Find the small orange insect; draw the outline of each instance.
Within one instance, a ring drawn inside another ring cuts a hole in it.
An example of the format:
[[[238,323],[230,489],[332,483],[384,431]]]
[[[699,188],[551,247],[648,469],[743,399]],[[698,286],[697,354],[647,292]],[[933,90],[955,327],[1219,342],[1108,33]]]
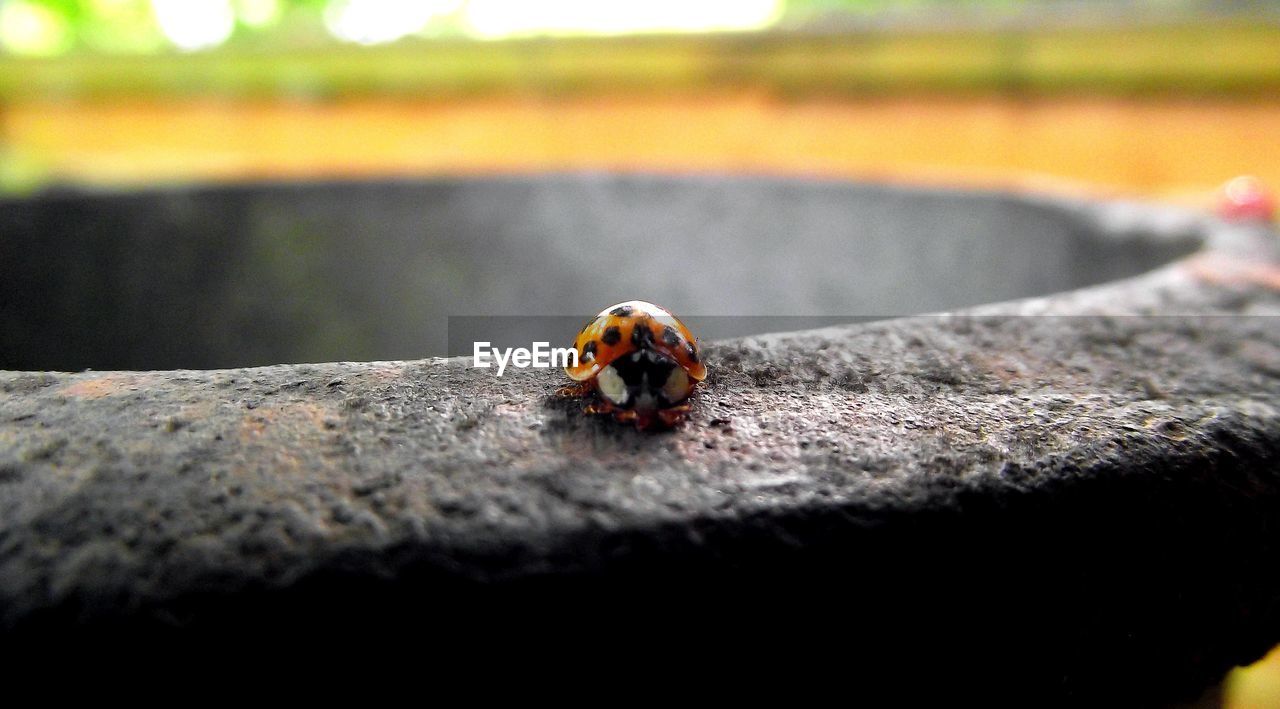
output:
[[[575,340],[574,347],[578,354],[578,365],[565,367],[566,374],[578,384],[560,390],[564,396],[587,396],[595,392],[599,397],[585,409],[588,414],[611,414],[620,422],[633,422],[641,431],[657,424],[666,427],[674,426],[690,412],[689,396],[707,374],[696,339],[684,324],[664,308],[648,302],[635,300],[621,303],[605,309],[581,330]]]

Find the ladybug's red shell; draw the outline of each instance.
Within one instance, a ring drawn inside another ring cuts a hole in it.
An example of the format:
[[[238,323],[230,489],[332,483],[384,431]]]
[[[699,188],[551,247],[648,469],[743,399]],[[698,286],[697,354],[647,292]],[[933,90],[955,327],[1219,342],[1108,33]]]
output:
[[[578,354],[577,367],[566,367],[565,372],[575,381],[589,380],[618,358],[642,348],[650,349],[670,357],[695,381],[702,381],[707,375],[696,340],[686,326],[666,309],[645,301],[634,300],[618,304],[605,309],[581,330],[575,340],[574,347]]]

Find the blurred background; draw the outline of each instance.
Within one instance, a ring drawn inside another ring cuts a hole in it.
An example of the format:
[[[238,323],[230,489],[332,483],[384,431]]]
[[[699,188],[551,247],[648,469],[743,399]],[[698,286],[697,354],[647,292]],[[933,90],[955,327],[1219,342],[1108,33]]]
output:
[[[1255,0],[616,0],[0,0],[0,190],[14,194],[58,182],[113,187],[161,182],[593,169],[797,173],[930,182],[1110,191],[1204,204],[1227,178],[1246,173],[1280,185],[1280,2]]]
[[[776,174],[1137,196],[1208,208],[1221,200],[1220,186],[1237,175],[1255,175],[1263,185],[1280,185],[1280,2],[1253,0],[576,0],[0,0],[0,197],[66,187],[125,191],[158,184],[363,178],[580,170]],[[1232,676],[1225,701],[1235,708],[1280,706],[1280,654]]]

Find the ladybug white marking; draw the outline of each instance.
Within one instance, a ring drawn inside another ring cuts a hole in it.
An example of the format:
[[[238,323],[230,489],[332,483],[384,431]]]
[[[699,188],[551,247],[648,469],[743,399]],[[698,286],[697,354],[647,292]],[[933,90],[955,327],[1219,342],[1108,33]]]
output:
[[[603,395],[613,403],[617,405],[625,405],[628,396],[627,386],[613,366],[606,366],[596,377],[597,386]]]

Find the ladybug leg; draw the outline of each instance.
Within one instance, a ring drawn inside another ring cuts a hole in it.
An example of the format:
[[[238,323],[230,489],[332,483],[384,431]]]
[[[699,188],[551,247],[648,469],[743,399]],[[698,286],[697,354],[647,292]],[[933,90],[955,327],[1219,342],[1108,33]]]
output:
[[[617,410],[611,403],[601,398],[588,404],[584,409],[585,414],[595,415],[597,414],[604,415],[613,413]]]
[[[638,421],[638,415],[636,411],[632,409],[625,409],[623,410],[615,410],[614,415],[615,419],[619,422],[625,423],[636,422]]]
[[[661,420],[660,416],[652,412],[648,412],[643,415],[638,415],[635,419],[635,425],[638,431],[645,431],[654,428],[662,428]],[[655,422],[659,422],[659,425],[655,426]]]
[[[667,427],[673,427],[685,418],[692,408],[690,404],[683,404],[683,405],[662,409],[657,412],[658,419]]]
[[[579,382],[562,387],[555,392],[555,396],[562,398],[582,398],[590,394],[594,387],[592,379],[587,381]]]

